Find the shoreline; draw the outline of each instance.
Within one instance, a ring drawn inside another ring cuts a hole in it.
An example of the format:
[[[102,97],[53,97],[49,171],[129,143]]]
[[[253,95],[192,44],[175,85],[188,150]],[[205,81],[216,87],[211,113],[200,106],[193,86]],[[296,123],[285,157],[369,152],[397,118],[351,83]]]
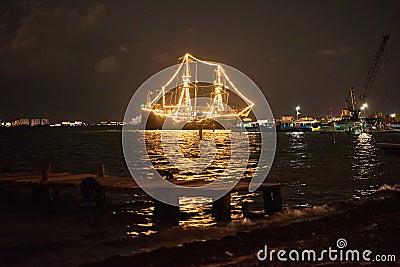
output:
[[[336,202],[332,204],[302,209],[294,209],[261,219],[240,221],[203,228],[161,227],[159,232],[152,235],[133,238],[126,235],[126,224],[139,219],[135,214],[127,213],[114,214],[110,211],[99,213],[92,204],[79,201],[78,196],[61,199],[51,207],[41,207],[29,202],[29,187],[16,186],[16,190],[21,194],[7,193],[2,187],[0,201],[0,209],[5,215],[2,222],[0,246],[0,257],[6,266],[46,265],[63,266],[123,266],[134,264],[142,266],[164,266],[168,263],[178,266],[221,266],[227,264],[231,266],[250,266],[265,265],[267,262],[257,262],[256,253],[265,245],[272,248],[314,248],[333,246],[338,238],[347,238],[350,247],[362,249],[366,245],[386,249],[386,253],[399,254],[399,249],[396,245],[400,240],[395,233],[399,233],[400,217],[399,206],[400,192],[395,190],[380,190],[373,195],[357,200]],[[273,262],[274,266],[287,266],[280,262]]]
[[[335,266],[340,263],[349,266],[359,266],[361,262],[334,262],[325,260],[320,262],[280,262],[275,259],[271,262],[262,262],[257,259],[256,253],[266,245],[272,250],[309,249],[320,251],[324,248],[335,247],[337,239],[344,238],[348,241],[348,249],[372,250],[374,254],[395,255],[397,261],[384,263],[384,266],[398,266],[400,259],[399,235],[400,225],[400,191],[381,190],[371,197],[360,200],[334,203],[328,206],[334,211],[314,217],[306,217],[298,221],[290,221],[285,224],[267,225],[263,227],[256,227],[247,231],[237,231],[234,235],[230,235],[217,239],[187,243],[173,248],[161,248],[148,252],[139,253],[133,256],[124,256],[116,255],[101,261],[82,264],[81,267],[122,266],[137,264],[141,266],[188,266],[263,266],[271,264],[277,266],[297,265],[308,266],[314,265]],[[374,262],[362,262],[363,265],[374,266]]]

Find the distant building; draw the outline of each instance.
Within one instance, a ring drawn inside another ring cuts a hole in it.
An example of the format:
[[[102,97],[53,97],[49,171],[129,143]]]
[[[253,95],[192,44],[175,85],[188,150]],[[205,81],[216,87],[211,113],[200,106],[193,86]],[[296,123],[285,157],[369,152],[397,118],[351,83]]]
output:
[[[27,118],[22,119],[18,120],[20,121],[20,125],[23,126],[29,126],[30,124],[30,120]]]
[[[131,124],[136,125],[140,125],[142,121],[142,115],[139,115],[134,118],[132,118]]]
[[[375,118],[380,119],[378,118],[383,118],[383,116],[382,112],[373,112],[373,114],[368,117],[373,118]]]
[[[68,127],[69,126],[75,126],[73,127],[78,126],[82,126],[83,124],[83,122],[81,121],[77,121],[69,123]]]
[[[14,121],[13,121],[12,125],[15,126],[29,126],[30,124],[30,120],[28,119],[23,118],[25,119],[18,119]]]
[[[390,118],[390,122],[393,123],[399,123],[400,121],[400,114],[392,113],[394,114],[390,114],[389,116]]]
[[[61,125],[64,126],[70,126],[70,121],[65,121],[61,122]]]
[[[41,120],[39,119],[31,119],[30,122],[30,126],[36,126],[40,125]]]
[[[281,119],[281,121],[293,121],[294,120],[294,116],[282,116]]]
[[[41,118],[40,125],[44,126],[48,126],[50,123],[49,124],[49,119],[45,118],[43,118],[42,120]]]

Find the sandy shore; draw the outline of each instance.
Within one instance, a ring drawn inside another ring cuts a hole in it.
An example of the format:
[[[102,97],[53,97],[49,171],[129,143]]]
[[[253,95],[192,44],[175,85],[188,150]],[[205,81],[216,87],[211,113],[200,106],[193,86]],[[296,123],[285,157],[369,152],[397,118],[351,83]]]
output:
[[[15,188],[5,191],[6,185],[1,185],[0,192],[1,227],[0,232],[0,257],[2,266],[180,266],[286,266],[289,262],[283,263],[276,260],[272,262],[260,262],[255,254],[266,245],[271,249],[314,249],[318,251],[330,247],[335,247],[337,238],[346,238],[349,248],[362,250],[369,249],[375,254],[392,254],[396,256],[397,262],[384,265],[399,265],[400,192],[392,190],[383,190],[368,198],[356,201],[343,202],[304,210],[293,210],[263,219],[200,229],[186,230],[171,228],[151,236],[134,239],[126,235],[125,225],[135,219],[135,214],[126,214],[122,216],[115,216],[112,211],[98,212],[92,204],[82,203],[75,188],[71,188],[67,199],[61,199],[48,207],[39,206],[31,201],[29,192],[31,188]],[[320,265],[337,265],[338,262],[319,262]],[[363,265],[375,266],[376,262],[368,263],[363,261]],[[361,263],[346,263],[345,265],[359,265]],[[68,193],[68,189],[63,190]]]

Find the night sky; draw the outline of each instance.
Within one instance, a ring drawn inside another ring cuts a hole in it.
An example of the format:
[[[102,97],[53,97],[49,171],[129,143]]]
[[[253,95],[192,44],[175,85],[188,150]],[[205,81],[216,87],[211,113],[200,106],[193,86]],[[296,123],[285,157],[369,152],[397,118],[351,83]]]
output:
[[[253,79],[263,91],[276,117],[286,114],[294,114],[294,108],[299,104],[303,115],[318,116],[330,113],[331,107],[334,115],[339,115],[349,88],[354,85],[358,90],[365,76],[366,67],[380,44],[383,34],[389,34],[388,49],[377,78],[368,98],[368,113],[379,111],[386,113],[400,112],[400,1],[186,1],[33,1],[2,1],[0,7],[0,117],[3,121],[26,117],[48,117],[51,121],[68,120],[81,120],[92,122],[103,120],[122,120],[128,102],[139,85],[156,72],[177,62],[178,58],[189,52],[199,58],[223,63],[237,68]]]

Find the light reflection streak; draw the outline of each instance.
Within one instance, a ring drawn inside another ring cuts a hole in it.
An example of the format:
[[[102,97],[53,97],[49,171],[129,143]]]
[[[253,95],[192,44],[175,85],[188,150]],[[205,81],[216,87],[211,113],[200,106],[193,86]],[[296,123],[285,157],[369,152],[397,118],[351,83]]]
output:
[[[377,154],[378,147],[374,143],[374,141],[371,135],[366,133],[363,133],[353,139],[354,149],[353,147],[352,169],[354,173],[354,180],[361,180],[375,178],[377,177],[378,173],[377,169],[381,162],[380,161]]]

